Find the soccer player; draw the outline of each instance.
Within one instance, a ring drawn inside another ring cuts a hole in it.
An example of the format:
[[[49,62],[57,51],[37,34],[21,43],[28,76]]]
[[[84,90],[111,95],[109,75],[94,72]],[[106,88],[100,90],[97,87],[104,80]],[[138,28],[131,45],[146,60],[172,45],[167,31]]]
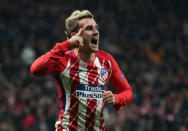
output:
[[[58,90],[60,106],[60,110],[59,119],[56,123],[56,131],[68,131],[79,130],[92,131],[94,130],[99,131],[104,131],[104,125],[103,110],[105,104],[110,104],[117,110],[123,109],[126,105],[132,101],[133,94],[131,88],[126,79],[124,75],[119,68],[117,63],[111,55],[105,52],[98,49],[99,43],[99,33],[97,23],[95,22],[93,14],[87,10],[80,11],[76,10],[67,18],[65,22],[66,28],[66,33],[68,40],[61,43],[57,43],[53,49],[40,57],[34,61],[31,67],[31,72],[36,76],[53,75],[56,81]],[[110,81],[116,90],[118,94],[114,94],[108,90],[107,85],[107,81]]]

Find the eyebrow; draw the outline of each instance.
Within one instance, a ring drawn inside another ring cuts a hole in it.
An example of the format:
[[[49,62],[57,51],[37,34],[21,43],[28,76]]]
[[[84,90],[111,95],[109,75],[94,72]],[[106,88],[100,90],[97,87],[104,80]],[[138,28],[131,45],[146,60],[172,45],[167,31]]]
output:
[[[90,27],[94,27],[91,25],[89,25],[85,27],[85,29]],[[98,28],[98,25],[94,26],[97,28]]]

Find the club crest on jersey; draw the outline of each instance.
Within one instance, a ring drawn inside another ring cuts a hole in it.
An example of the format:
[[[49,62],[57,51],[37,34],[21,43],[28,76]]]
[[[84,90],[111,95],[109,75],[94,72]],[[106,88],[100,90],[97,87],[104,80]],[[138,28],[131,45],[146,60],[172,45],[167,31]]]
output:
[[[108,77],[108,73],[109,69],[107,68],[101,68],[101,76],[103,80],[106,80]]]

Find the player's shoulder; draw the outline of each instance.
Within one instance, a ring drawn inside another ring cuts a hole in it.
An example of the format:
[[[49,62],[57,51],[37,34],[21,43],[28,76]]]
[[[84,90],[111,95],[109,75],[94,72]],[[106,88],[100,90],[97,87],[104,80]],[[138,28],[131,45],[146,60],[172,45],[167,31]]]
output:
[[[111,54],[106,52],[102,50],[99,50],[97,53],[98,57],[104,59],[111,60],[112,59],[112,55]]]

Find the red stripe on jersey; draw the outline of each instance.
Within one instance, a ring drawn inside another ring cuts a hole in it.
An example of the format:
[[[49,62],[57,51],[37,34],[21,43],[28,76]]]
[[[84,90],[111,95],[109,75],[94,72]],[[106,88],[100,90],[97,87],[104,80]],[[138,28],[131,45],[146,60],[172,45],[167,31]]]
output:
[[[95,116],[97,104],[97,100],[95,99],[88,99],[87,102],[88,104],[87,105],[86,120],[86,126],[85,124],[86,131],[94,131],[94,128]]]
[[[104,117],[103,116],[104,104],[101,111],[100,122],[100,131],[104,131]]]
[[[72,131],[77,129],[78,123],[78,118],[79,100],[77,96],[76,97],[76,93],[77,85],[80,83],[79,78],[79,72],[78,74],[79,68],[79,63],[78,61],[75,65],[76,59],[72,59],[71,61],[71,65],[75,64],[70,70],[70,78],[71,80],[74,79],[74,81],[71,85],[71,94],[70,98],[71,96],[70,105],[70,110],[69,125],[69,130]]]
[[[99,77],[98,73],[98,69],[95,65],[95,67],[91,66],[86,67],[88,68],[88,73],[87,71],[88,75],[88,84],[91,84],[98,85],[98,75]]]
[[[76,93],[72,93],[74,94],[70,93],[72,94],[70,106],[70,110],[69,125],[69,130],[72,131],[76,129],[77,129],[78,121],[78,112],[79,104],[79,100],[76,96]]]
[[[59,131],[63,131],[63,129],[61,128],[59,128],[55,130]]]
[[[86,122],[86,126],[85,124],[86,131],[94,131],[95,114],[96,113],[97,101],[96,99],[89,99],[88,98],[87,103],[86,120],[85,118]],[[97,67],[89,66],[89,65],[87,66],[88,70],[88,84],[91,84],[98,85],[98,72]]]

